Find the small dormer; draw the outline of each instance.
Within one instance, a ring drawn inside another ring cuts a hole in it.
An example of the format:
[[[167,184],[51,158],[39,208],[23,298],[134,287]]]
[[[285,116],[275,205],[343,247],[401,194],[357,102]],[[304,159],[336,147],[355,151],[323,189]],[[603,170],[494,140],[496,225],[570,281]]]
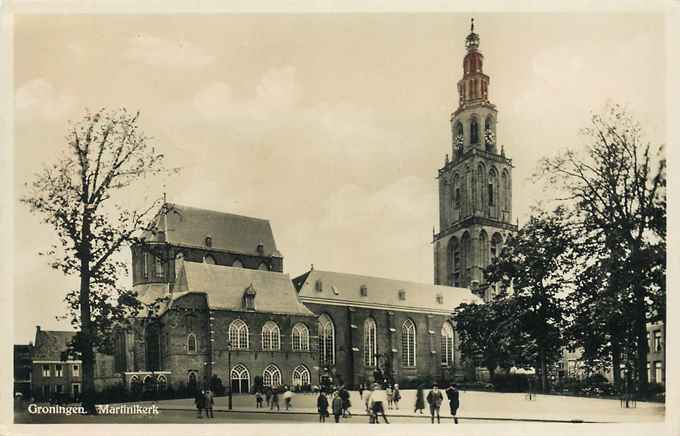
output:
[[[250,311],[255,311],[255,302],[256,292],[251,282],[244,292],[243,297],[243,309]]]

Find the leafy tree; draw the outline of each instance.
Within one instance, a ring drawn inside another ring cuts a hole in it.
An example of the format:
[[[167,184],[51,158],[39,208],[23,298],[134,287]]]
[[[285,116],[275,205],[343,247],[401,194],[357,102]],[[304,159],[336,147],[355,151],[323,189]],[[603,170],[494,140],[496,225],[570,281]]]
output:
[[[634,355],[634,367],[641,392],[646,391],[648,382],[646,367],[648,348],[646,337],[646,325],[648,321],[665,318],[665,239],[666,235],[665,160],[662,146],[653,151],[651,144],[644,142],[640,126],[619,105],[611,105],[601,114],[593,115],[591,125],[582,131],[588,142],[582,155],[571,149],[559,156],[543,159],[538,175],[544,178],[564,195],[559,199],[575,207],[578,220],[586,231],[590,230],[600,234],[610,259],[605,267],[617,286],[608,286],[615,305],[620,305],[621,312],[631,315],[631,330],[625,332],[625,355]]]
[[[462,355],[468,360],[485,367],[489,371],[490,377],[494,376],[497,368],[509,370],[513,364],[514,344],[512,332],[517,327],[513,326],[516,322],[514,301],[499,299],[485,304],[465,303],[456,308],[453,318],[456,324],[456,330],[459,336],[459,345]]]
[[[123,246],[136,242],[142,231],[149,230],[150,215],[158,206],[160,198],[141,208],[127,208],[122,205],[141,179],[167,172],[163,163],[164,157],[150,145],[150,140],[138,128],[139,113],[132,114],[123,109],[114,112],[103,109],[93,113],[88,111],[80,122],[72,123],[66,136],[66,150],[59,161],[43,168],[27,186],[30,192],[20,200],[54,229],[59,242],[43,253],[51,257],[51,267],[67,275],[79,277],[80,288],[66,292],[67,314],[73,326],[79,330],[74,341],[75,350],[82,356],[83,403],[88,413],[96,413],[94,406],[94,349],[109,350],[112,327],[135,315],[140,307],[134,293],[117,285],[117,278],[127,274],[126,263],[116,256]]]
[[[513,302],[519,321],[513,325],[517,328],[511,332],[516,343],[514,349],[522,351],[515,355],[516,363],[522,366],[532,365],[540,369],[543,391],[547,386],[547,369],[561,357],[561,330],[565,324],[563,303],[561,296],[570,284],[565,275],[571,264],[570,236],[567,230],[568,212],[563,208],[558,208],[552,213],[538,212],[507,242],[500,255],[485,271],[485,279],[487,283],[498,283],[504,289],[512,288],[512,294],[506,298]]]

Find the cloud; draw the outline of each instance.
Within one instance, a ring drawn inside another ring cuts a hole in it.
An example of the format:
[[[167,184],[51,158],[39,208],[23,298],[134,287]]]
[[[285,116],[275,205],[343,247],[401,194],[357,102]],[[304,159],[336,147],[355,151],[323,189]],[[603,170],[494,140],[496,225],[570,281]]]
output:
[[[158,67],[187,69],[200,68],[210,65],[215,61],[215,56],[208,54],[201,48],[185,40],[170,41],[151,35],[140,34],[128,41],[128,46],[124,53],[125,58],[131,61]]]
[[[44,79],[40,78],[26,82],[17,89],[15,93],[15,97],[16,117],[18,122],[30,121],[36,118],[47,120],[52,120],[60,118],[65,114],[73,110],[76,106],[76,98],[70,95],[59,93],[51,83]]]

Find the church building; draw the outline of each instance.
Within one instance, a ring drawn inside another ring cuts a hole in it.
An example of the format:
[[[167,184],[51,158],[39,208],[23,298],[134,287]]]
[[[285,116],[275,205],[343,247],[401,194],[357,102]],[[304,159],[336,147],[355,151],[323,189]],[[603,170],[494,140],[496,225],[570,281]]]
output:
[[[451,115],[452,154],[450,160],[447,154],[444,166],[438,170],[439,202],[439,232],[433,235],[434,257],[434,284],[470,288],[487,300],[494,289],[484,283],[483,271],[500,252],[502,246],[517,229],[512,223],[512,161],[505,154],[503,147],[498,148],[497,128],[498,118],[497,108],[489,99],[489,77],[483,71],[483,56],[479,49],[480,39],[473,25],[465,41],[467,53],[463,60],[463,76],[457,84],[459,99],[457,108]]]

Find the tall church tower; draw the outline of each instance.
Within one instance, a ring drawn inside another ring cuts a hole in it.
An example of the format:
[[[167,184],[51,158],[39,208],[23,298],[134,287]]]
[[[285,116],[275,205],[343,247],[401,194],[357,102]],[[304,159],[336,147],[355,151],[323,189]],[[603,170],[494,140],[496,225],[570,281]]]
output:
[[[452,149],[451,160],[447,154],[444,166],[438,170],[439,194],[439,233],[433,234],[434,256],[434,283],[458,287],[469,287],[487,299],[490,291],[484,283],[483,271],[500,251],[507,238],[516,231],[516,226],[512,224],[512,161],[506,157],[502,146],[498,148],[496,130],[498,115],[496,106],[489,101],[489,77],[483,71],[483,54],[479,51],[480,37],[474,30],[474,20],[472,20],[470,34],[465,38],[466,54],[463,60],[463,76],[457,84],[459,98],[458,107],[451,115]]]

